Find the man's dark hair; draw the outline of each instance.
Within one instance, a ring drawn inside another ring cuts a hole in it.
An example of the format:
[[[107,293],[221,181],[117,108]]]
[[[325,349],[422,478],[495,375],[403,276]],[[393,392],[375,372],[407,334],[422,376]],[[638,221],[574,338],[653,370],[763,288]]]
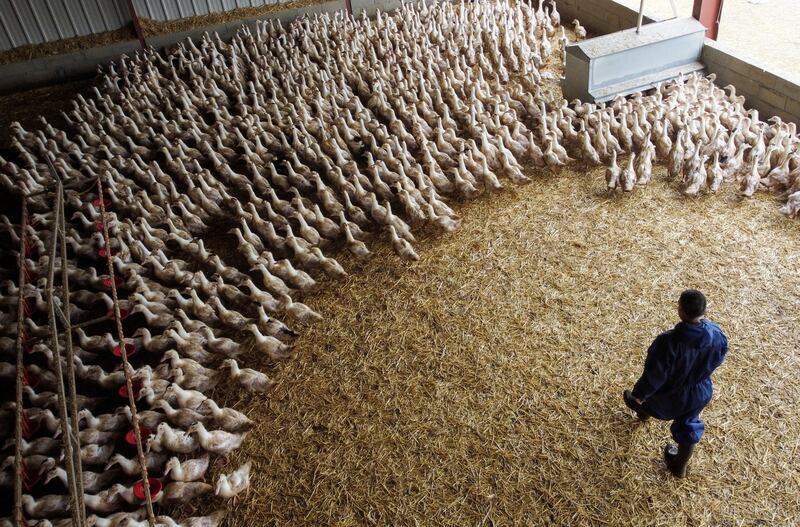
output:
[[[685,315],[690,319],[695,319],[704,315],[706,310],[706,299],[703,293],[695,289],[686,289],[680,296],[679,303]]]

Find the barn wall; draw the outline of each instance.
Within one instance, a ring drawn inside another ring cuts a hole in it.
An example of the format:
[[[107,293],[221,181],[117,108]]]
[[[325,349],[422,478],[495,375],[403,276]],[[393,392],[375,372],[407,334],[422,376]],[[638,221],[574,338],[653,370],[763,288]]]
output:
[[[49,84],[90,77],[95,74],[98,66],[118,59],[122,54],[133,55],[140,47],[139,41],[131,40],[74,52],[42,57],[28,61],[0,65],[0,95]],[[187,31],[158,35],[147,38],[147,43],[157,49],[166,48],[189,37],[196,40],[202,37],[204,32],[217,32],[222,39],[230,39],[243,24],[253,27],[259,19],[278,19],[285,23],[306,14],[329,13],[344,10],[343,0],[336,0],[328,2],[273,12],[262,16],[236,20],[212,26],[200,27]],[[402,0],[352,0],[354,15],[365,11],[368,16],[373,16],[377,10],[390,11],[400,7]],[[206,0],[194,0],[199,3]]]
[[[26,45],[36,44],[116,30],[129,24],[131,20],[126,0],[0,0],[0,51]],[[248,7],[257,7],[269,4],[281,3],[282,0],[132,0],[139,17],[167,21]]]
[[[717,77],[716,82],[719,86],[735,85],[738,93],[745,96],[747,106],[758,110],[763,119],[774,116],[800,124],[800,79],[790,79],[788,75],[777,72],[751,59],[743,57],[737,52],[726,48],[718,43],[707,39],[704,48],[702,58],[708,73],[715,73]],[[595,34],[600,35],[635,27],[638,16],[637,12],[612,0],[558,0],[557,4],[563,20],[566,23],[577,17],[584,26]],[[651,20],[645,16],[645,23]]]

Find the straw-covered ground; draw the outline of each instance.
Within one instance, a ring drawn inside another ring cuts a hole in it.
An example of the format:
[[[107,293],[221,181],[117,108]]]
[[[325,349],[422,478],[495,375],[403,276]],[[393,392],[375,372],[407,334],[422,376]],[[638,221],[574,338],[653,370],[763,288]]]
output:
[[[250,457],[254,462],[251,492],[232,509],[228,525],[556,525],[673,526],[796,525],[800,520],[800,425],[794,411],[800,398],[800,298],[798,224],[779,215],[771,196],[741,203],[732,193],[695,200],[686,199],[662,180],[623,198],[604,194],[601,169],[588,174],[566,172],[459,208],[465,223],[455,234],[420,240],[421,262],[407,266],[386,248],[361,267],[351,263],[349,280],[328,284],[319,295],[305,300],[326,317],[298,341],[296,357],[271,371],[280,384],[268,399],[245,397],[237,405],[258,423],[231,464]],[[684,287],[702,288],[710,299],[709,316],[720,323],[731,339],[729,358],[715,376],[716,397],[704,414],[708,430],[684,481],[667,476],[659,454],[670,434],[666,422],[637,423],[621,403],[621,394],[640,374],[645,349],[653,337],[676,322],[674,302]]]

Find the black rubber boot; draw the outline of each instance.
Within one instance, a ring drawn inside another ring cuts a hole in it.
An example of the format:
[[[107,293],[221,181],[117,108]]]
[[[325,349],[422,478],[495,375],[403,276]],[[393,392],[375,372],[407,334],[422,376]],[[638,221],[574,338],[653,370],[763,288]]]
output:
[[[623,393],[623,398],[626,406],[635,412],[638,419],[642,421],[649,420],[650,416],[644,409],[641,404],[639,404],[633,396],[631,390],[625,390]]]
[[[669,471],[675,476],[681,478],[685,478],[688,464],[694,450],[696,444],[679,444],[676,446],[668,443],[664,450],[664,460]]]

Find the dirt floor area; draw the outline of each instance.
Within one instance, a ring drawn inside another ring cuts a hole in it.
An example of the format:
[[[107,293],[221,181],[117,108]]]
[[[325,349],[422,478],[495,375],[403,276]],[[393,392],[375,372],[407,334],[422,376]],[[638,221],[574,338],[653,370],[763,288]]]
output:
[[[71,82],[0,96],[0,154],[12,147],[12,132],[10,124],[15,121],[19,121],[25,129],[32,130],[41,128],[41,123],[38,118],[41,114],[55,127],[64,128],[66,124],[61,116],[61,112],[68,111],[72,108],[71,100],[81,94],[88,94],[94,84],[94,79],[88,79]]]
[[[800,5],[797,0],[725,0],[723,7],[718,41],[743,55],[765,65],[770,69],[785,73],[796,81],[800,83],[800,30]],[[674,16],[669,0],[647,0],[645,4],[645,14],[661,18],[668,18]],[[693,0],[674,0],[679,16],[692,16]],[[640,0],[616,0],[620,3],[638,11],[640,4]]]
[[[306,301],[326,319],[300,337],[297,356],[272,372],[280,384],[267,401],[245,397],[237,404],[258,424],[231,463],[254,459],[252,489],[233,509],[228,525],[660,525],[683,526],[790,525],[800,517],[800,469],[796,463],[800,425],[790,416],[800,396],[800,301],[798,224],[778,215],[772,196],[742,202],[732,193],[691,201],[661,180],[626,197],[605,195],[601,170],[587,174],[567,172],[461,207],[463,227],[451,235],[420,240],[421,262],[406,266],[386,247],[361,269],[347,264],[351,278],[327,285],[324,293]],[[668,423],[639,424],[622,404],[621,392],[640,375],[645,350],[654,336],[676,323],[675,300],[684,287],[699,287],[710,296],[709,314],[730,335],[730,356],[716,376],[716,397],[703,416],[708,429],[684,481],[666,475],[660,452],[669,437]]]

